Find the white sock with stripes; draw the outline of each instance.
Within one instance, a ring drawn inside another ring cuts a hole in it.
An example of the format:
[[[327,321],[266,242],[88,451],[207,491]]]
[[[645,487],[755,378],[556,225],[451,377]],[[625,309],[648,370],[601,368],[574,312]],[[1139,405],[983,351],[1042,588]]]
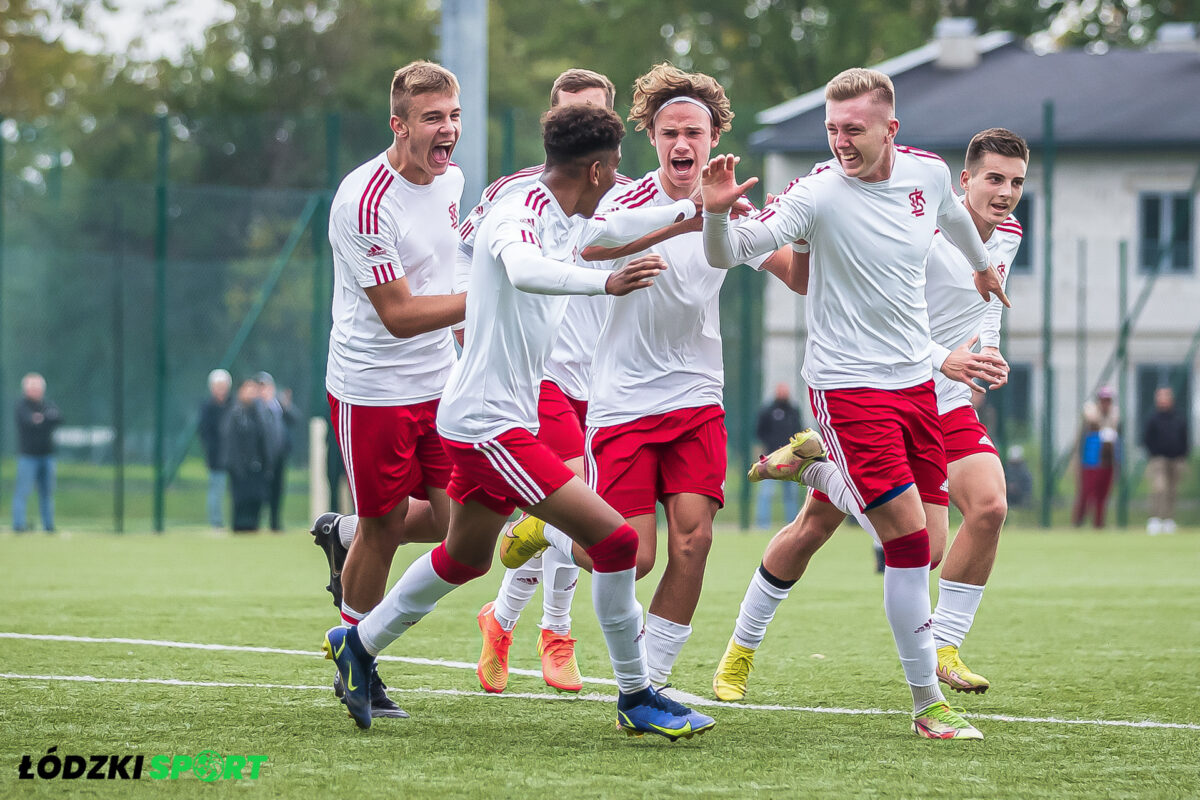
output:
[[[425,553],[412,563],[380,603],[358,625],[359,636],[369,655],[375,656],[413,626],[434,609],[438,601],[458,586],[440,578],[432,566],[432,553]]]
[[[506,570],[494,605],[494,614],[497,621],[505,631],[513,630],[521,614],[528,604],[536,591],[538,584],[542,582],[543,562],[541,557],[537,557],[518,568]]]

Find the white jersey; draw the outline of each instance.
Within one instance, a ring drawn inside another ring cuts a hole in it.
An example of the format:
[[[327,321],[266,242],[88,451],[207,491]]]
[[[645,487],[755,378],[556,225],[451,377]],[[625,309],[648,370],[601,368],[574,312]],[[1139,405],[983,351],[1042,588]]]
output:
[[[925,296],[925,256],[943,216],[966,213],[958,205],[947,164],[937,155],[897,145],[892,173],[887,180],[871,183],[846,176],[836,158],[822,163],[756,216],[768,229],[778,246],[801,237],[811,243],[810,280],[806,312],[808,340],[802,376],[810,387],[822,390],[862,387],[890,390],[915,386],[931,379],[929,320]]]
[[[405,277],[413,295],[444,295],[452,292],[458,208],[464,183],[462,171],[455,165],[426,185],[411,184],[392,167],[385,152],[355,169],[342,180],[332,204],[329,227],[334,263],[333,319],[327,364],[326,389],[341,402],[370,406],[412,405],[439,397],[456,355],[450,329],[439,329],[399,340],[387,330],[364,290]]]
[[[592,359],[601,328],[612,299],[606,295],[595,296],[573,295],[570,299],[553,348],[544,364],[545,378],[557,384],[569,398],[588,401]],[[528,191],[540,178],[545,166],[535,165],[498,179],[486,188],[479,202],[461,226],[455,281],[455,292],[466,292],[475,240],[480,226],[493,206],[506,196]],[[622,192],[631,179],[618,173],[614,187],[601,203],[602,208]],[[572,258],[581,266],[590,266],[590,262],[580,261],[574,253]]]
[[[587,427],[606,427],[669,411],[723,403],[723,364],[719,314],[719,293],[727,272],[710,267],[704,255],[702,233],[694,232],[677,235],[645,251],[661,255],[669,267],[655,279],[654,286],[614,300],[597,344],[592,373],[592,388],[587,417]],[[674,204],[662,186],[656,169],[631,185],[608,207],[610,211]],[[752,260],[758,270],[765,257]],[[635,258],[630,257],[613,264],[619,266]]]
[[[964,383],[947,378],[938,369],[948,353],[978,333],[980,347],[999,347],[1002,305],[997,297],[985,302],[976,290],[971,267],[961,252],[941,235],[936,235],[927,257],[927,275],[926,296],[928,304],[933,348],[934,376],[939,415],[971,404],[971,391]],[[995,229],[985,245],[992,263],[996,266],[1000,276],[1002,287],[1006,285],[1010,266],[1021,243],[1022,229],[1015,217],[1010,216]]]
[[[624,223],[597,215],[592,220],[568,219],[549,189],[539,182],[525,192],[502,197],[489,212],[478,230],[467,294],[467,325],[463,356],[452,368],[438,412],[438,431],[447,438],[463,442],[482,442],[518,426],[536,434],[538,430],[538,385],[543,377],[545,360],[555,340],[571,294],[603,294],[609,270],[573,266],[573,256],[584,242],[623,243],[668,224],[680,210],[678,203],[663,214],[641,216],[634,227],[626,223],[619,239],[609,234]]]

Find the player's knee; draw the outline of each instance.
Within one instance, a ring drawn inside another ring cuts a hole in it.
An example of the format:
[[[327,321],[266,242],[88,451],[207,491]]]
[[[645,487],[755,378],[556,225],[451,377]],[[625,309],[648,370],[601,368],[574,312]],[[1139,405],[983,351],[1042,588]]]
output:
[[[974,528],[981,531],[994,532],[997,536],[1005,521],[1007,513],[1007,502],[1003,494],[995,493],[975,504],[971,510],[971,515],[975,523]]]
[[[640,580],[650,573],[654,568],[656,559],[656,555],[653,551],[645,552],[639,552],[637,555],[635,577],[636,580]]]
[[[700,559],[706,559],[712,545],[712,531],[710,526],[698,526],[689,530],[673,532],[670,550],[671,554],[687,560]]]

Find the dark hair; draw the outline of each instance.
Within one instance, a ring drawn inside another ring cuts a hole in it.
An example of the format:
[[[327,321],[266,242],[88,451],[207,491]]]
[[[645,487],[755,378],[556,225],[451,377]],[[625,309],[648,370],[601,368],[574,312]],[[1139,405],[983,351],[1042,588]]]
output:
[[[549,109],[542,117],[543,140],[547,166],[563,165],[605,151],[616,151],[625,133],[624,125],[618,116],[610,109],[590,104],[574,103]]]
[[[576,93],[591,88],[602,89],[605,93],[608,107],[613,108],[615,93],[615,87],[610,79],[604,75],[594,71],[583,69],[569,69],[558,76],[551,89],[550,102],[551,106],[558,105],[560,92]]]
[[[1009,130],[1002,128],[992,128],[977,133],[971,140],[966,151],[965,167],[968,172],[974,172],[982,158],[984,153],[992,153],[1006,157],[1019,158],[1028,163],[1029,159],[1029,147],[1023,138]]]

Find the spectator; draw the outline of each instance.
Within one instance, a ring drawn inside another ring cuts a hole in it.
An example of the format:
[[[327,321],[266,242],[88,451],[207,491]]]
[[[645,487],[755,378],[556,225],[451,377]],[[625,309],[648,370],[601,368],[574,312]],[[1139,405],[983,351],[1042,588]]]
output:
[[[209,484],[207,502],[207,512],[210,525],[214,528],[223,528],[222,506],[228,480],[222,431],[224,419],[230,408],[230,393],[232,382],[229,372],[223,369],[214,369],[207,377],[209,396],[201,406],[198,432],[204,452],[209,475]]]
[[[1177,489],[1182,479],[1190,447],[1187,417],[1176,409],[1173,390],[1168,387],[1159,387],[1155,394],[1155,412],[1147,421],[1143,431],[1142,442],[1149,455],[1146,471],[1151,486],[1150,511],[1147,532],[1152,535],[1175,532],[1174,510]]]
[[[790,390],[786,384],[781,383],[776,386],[774,400],[763,407],[759,414],[756,427],[756,435],[766,453],[770,453],[787,443],[792,435],[801,429],[800,409],[791,401]],[[759,528],[767,528],[771,522],[771,508],[777,487],[782,489],[786,520],[793,520],[799,512],[799,485],[791,481],[762,481],[758,486],[756,521]]]
[[[1106,386],[1098,390],[1096,400],[1085,403],[1079,441],[1079,476],[1077,496],[1072,519],[1074,526],[1080,526],[1088,512],[1092,510],[1094,526],[1098,530],[1104,527],[1106,506],[1119,456],[1119,438],[1120,414],[1113,401],[1113,390]]]
[[[19,449],[12,511],[14,531],[21,532],[28,530],[26,507],[29,495],[36,485],[39,499],[39,509],[42,525],[46,532],[55,532],[53,495],[55,484],[55,471],[53,431],[61,422],[61,414],[56,405],[45,399],[46,383],[42,375],[30,372],[22,379],[22,397],[15,409]]]
[[[1024,457],[1023,447],[1019,445],[1014,445],[1009,448],[1008,459],[1004,469],[1005,475],[1007,501],[1010,507],[1028,507],[1032,501],[1033,491],[1033,475]]]
[[[233,505],[233,532],[255,531],[259,529],[262,502],[266,499],[270,477],[269,473],[270,439],[265,409],[259,398],[259,385],[255,380],[247,379],[238,388],[236,402],[226,417],[224,427],[225,456]]]
[[[285,389],[277,395],[276,386],[272,375],[264,371],[257,374],[254,379],[259,383],[260,397],[266,414],[270,452],[268,463],[269,480],[267,498],[270,526],[273,531],[282,531],[281,511],[286,485],[287,462],[292,446],[292,425],[295,419],[295,413],[291,401],[291,390]]]

